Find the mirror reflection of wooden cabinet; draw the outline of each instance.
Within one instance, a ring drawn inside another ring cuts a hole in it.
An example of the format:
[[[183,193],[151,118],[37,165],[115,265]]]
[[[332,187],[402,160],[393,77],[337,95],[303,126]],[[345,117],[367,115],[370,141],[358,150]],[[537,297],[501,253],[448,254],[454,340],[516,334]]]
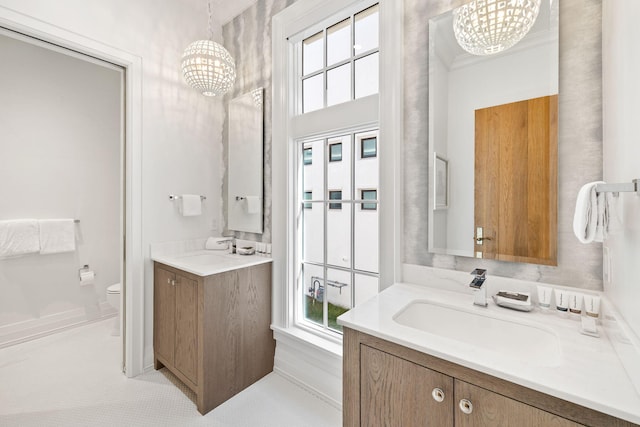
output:
[[[509,261],[526,262],[549,265],[557,265],[557,113],[557,95],[553,95],[475,110],[475,231],[475,249],[476,257]]]

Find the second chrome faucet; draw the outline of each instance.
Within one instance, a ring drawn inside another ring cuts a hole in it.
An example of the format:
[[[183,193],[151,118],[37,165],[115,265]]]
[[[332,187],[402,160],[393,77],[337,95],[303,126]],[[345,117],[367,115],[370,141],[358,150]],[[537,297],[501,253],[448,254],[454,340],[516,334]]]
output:
[[[469,286],[475,289],[474,296],[474,300],[473,304],[478,306],[487,307],[486,287],[484,285],[486,278],[486,270],[477,268],[470,273],[475,276]]]

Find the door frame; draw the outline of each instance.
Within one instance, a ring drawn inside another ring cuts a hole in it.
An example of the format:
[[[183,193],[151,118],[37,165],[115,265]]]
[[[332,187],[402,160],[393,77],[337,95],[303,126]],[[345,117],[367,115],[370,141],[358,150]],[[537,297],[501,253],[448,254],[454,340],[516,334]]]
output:
[[[0,6],[0,26],[25,35],[121,66],[125,69],[124,131],[125,149],[125,182],[124,261],[124,309],[122,315],[125,320],[123,341],[124,349],[124,372],[127,377],[134,377],[144,372],[143,354],[144,348],[144,277],[142,241],[142,61],[141,57],[105,44],[2,6]]]

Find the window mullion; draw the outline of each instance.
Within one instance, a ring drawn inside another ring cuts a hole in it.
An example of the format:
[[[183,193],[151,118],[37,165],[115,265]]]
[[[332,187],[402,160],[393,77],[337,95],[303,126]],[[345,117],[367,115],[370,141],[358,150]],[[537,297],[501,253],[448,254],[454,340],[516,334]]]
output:
[[[329,329],[328,322],[328,288],[327,284],[328,278],[328,217],[330,204],[328,201],[324,203],[324,230],[323,232],[324,246],[323,264],[324,275],[323,310],[323,327],[327,330]],[[329,195],[328,178],[329,148],[329,140],[324,138],[323,143],[324,155],[323,162],[324,174],[324,180],[323,199],[330,199]],[[326,63],[326,48],[325,50],[325,65]],[[325,103],[326,101],[326,89],[325,91]]]
[[[351,247],[350,261],[351,271],[351,295],[350,308],[355,307],[355,228],[355,220],[356,204],[354,201],[351,205],[351,233],[350,231]],[[351,183],[351,196],[350,198],[353,202],[356,198],[356,167],[355,169],[356,161],[356,138],[355,134],[351,134],[350,138],[351,150],[351,157],[350,162],[351,171],[350,175]],[[354,73],[352,64],[352,77]],[[353,35],[353,28],[352,33]],[[353,39],[352,44],[353,46]]]
[[[322,70],[324,82],[323,99],[323,105],[325,109],[328,104],[328,95],[327,97],[328,89],[328,68],[327,64],[328,60],[328,41],[327,28],[323,29],[324,46],[323,55],[324,55],[323,60],[323,70]],[[325,289],[326,291],[326,286]]]
[[[351,72],[351,99],[354,100],[355,98],[355,62],[354,57],[355,51],[354,47],[355,41],[355,15],[350,16],[351,28],[350,52]]]

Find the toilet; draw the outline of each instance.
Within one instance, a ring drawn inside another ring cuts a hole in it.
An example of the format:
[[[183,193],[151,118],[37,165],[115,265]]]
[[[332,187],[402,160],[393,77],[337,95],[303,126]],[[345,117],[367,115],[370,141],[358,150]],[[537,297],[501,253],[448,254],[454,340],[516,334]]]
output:
[[[111,335],[116,336],[120,336],[120,304],[121,284],[117,283],[108,287],[106,295],[107,302],[114,308],[115,308],[118,314],[116,317]]]

